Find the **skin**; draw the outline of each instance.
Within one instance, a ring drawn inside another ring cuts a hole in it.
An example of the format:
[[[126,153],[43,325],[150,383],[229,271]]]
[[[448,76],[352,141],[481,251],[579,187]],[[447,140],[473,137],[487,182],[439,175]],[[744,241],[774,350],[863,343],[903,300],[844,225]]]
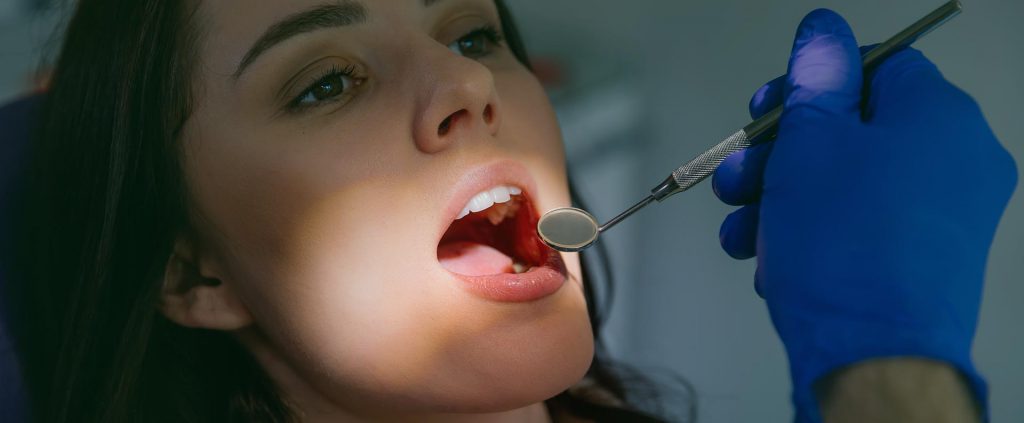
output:
[[[593,343],[576,255],[564,254],[571,279],[552,295],[529,303],[497,303],[468,294],[438,262],[436,250],[452,185],[473,167],[508,160],[523,166],[538,185],[532,197],[538,211],[569,205],[563,147],[554,114],[538,81],[502,44],[483,57],[462,56],[447,46],[484,24],[500,27],[496,7],[488,0],[443,0],[427,7],[417,0],[363,1],[369,19],[363,24],[314,31],[286,40],[257,57],[236,80],[232,75],[250,46],[276,21],[324,2],[227,0],[201,3],[198,18],[201,29],[195,109],[182,134],[184,165],[196,222],[191,234],[182,234],[171,262],[163,312],[185,326],[231,331],[264,367],[305,421],[547,421],[543,402],[580,380],[593,358]],[[297,113],[284,112],[285,104],[332,67],[354,66],[360,83],[337,100]],[[438,134],[443,119],[461,111],[445,135]]]
[[[594,354],[576,254],[563,254],[571,278],[557,293],[532,303],[493,303],[466,293],[436,259],[437,240],[450,186],[473,167],[507,160],[523,165],[538,185],[532,196],[538,211],[569,205],[563,148],[553,111],[538,81],[499,43],[484,57],[465,57],[447,47],[481,25],[500,27],[496,10],[489,0],[442,0],[429,7],[410,0],[363,0],[369,18],[366,23],[303,34],[269,49],[236,78],[234,74],[245,53],[265,29],[281,19],[323,2],[292,0],[225,0],[201,3],[197,17],[201,36],[194,111],[182,134],[182,152],[195,226],[180,236],[167,268],[161,312],[180,325],[230,332],[253,354],[303,421],[405,421],[540,422],[552,420],[541,403],[581,379]],[[975,412],[965,385],[948,366],[914,359],[866,362],[833,374],[823,385],[822,408],[827,421],[878,421],[881,413],[896,421],[937,421],[923,409],[950,417]],[[295,113],[286,111],[286,104],[331,68],[353,67],[359,83],[333,101]],[[446,134],[437,133],[443,119],[461,111]],[[919,396],[920,384],[936,387]]]
[[[893,423],[904,422],[963,423],[980,422],[980,411],[973,399],[967,384],[956,370],[945,363],[921,359],[907,358],[888,358],[865,361],[836,372],[822,381],[819,394],[822,415],[825,421],[832,423],[863,422]]]

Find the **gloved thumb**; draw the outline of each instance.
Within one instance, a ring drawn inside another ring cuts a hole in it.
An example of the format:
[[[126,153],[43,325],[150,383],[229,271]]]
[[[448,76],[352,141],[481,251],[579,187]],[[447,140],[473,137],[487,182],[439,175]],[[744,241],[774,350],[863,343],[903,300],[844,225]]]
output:
[[[861,58],[857,42],[850,27],[842,17],[829,9],[818,9],[809,13],[801,22],[798,28],[793,46],[785,87],[785,110],[787,115],[798,114],[859,114],[863,79]]]

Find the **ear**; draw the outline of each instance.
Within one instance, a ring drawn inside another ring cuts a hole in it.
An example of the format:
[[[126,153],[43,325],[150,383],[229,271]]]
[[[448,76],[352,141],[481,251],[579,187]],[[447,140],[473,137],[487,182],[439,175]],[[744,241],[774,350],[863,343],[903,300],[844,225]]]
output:
[[[243,328],[252,323],[252,316],[231,285],[221,278],[223,274],[211,259],[199,256],[196,244],[192,239],[180,235],[175,243],[174,249],[166,265],[159,310],[170,320],[186,327],[231,331]]]

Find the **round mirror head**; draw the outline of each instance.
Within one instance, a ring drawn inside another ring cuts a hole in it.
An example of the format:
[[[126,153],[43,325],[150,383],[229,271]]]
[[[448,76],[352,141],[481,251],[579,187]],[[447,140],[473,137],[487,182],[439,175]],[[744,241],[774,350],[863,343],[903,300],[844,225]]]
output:
[[[557,250],[565,252],[575,252],[585,249],[595,242],[599,233],[599,226],[595,218],[584,210],[570,207],[552,209],[542,216],[537,225],[537,231],[541,239],[548,245]]]

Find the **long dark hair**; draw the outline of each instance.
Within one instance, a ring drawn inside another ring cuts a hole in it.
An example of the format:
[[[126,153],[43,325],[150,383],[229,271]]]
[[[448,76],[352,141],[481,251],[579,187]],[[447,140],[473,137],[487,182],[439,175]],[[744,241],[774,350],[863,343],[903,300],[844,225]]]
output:
[[[163,274],[176,234],[188,231],[187,197],[180,164],[178,133],[191,111],[191,78],[198,31],[194,27],[195,1],[82,0],[70,21],[35,133],[15,239],[15,280],[8,295],[14,313],[16,342],[29,393],[33,420],[43,422],[174,422],[295,421],[292,411],[254,359],[227,333],[182,327],[167,320],[157,310]],[[659,421],[626,401],[637,378],[606,364],[601,342],[587,377],[593,389],[570,390],[548,401],[550,410],[600,420]],[[507,42],[518,59],[528,66],[527,54],[504,3],[496,0]],[[591,286],[586,287],[595,337],[599,337],[602,317]],[[585,270],[584,283],[593,283],[592,273]],[[592,392],[610,395],[601,401]]]

